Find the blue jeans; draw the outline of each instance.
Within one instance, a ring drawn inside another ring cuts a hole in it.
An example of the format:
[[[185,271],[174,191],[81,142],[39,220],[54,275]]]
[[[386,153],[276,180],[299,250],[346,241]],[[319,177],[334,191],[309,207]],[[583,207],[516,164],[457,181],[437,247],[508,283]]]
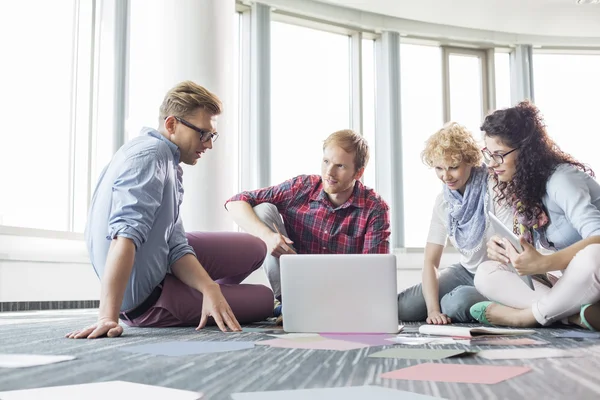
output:
[[[471,306],[478,302],[487,300],[487,298],[480,294],[474,287],[474,276],[459,263],[441,270],[439,277],[439,292],[441,312],[451,318],[453,322],[461,322],[465,323],[474,321],[470,314],[469,310]],[[427,309],[422,289],[422,284],[418,284],[403,291],[398,295],[398,316],[400,321],[425,321],[427,317]]]

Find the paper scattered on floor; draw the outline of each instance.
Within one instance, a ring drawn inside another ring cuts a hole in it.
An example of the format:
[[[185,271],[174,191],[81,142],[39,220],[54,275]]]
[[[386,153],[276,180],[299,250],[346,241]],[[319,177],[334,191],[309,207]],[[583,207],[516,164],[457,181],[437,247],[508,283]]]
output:
[[[292,340],[305,339],[324,340],[324,338],[320,335],[316,333],[284,333],[282,334],[268,334],[268,337],[269,336],[281,339]]]
[[[419,333],[429,335],[449,336],[458,337],[473,337],[487,335],[528,335],[537,333],[533,330],[527,329],[500,328],[483,326],[474,327],[470,327],[447,325],[435,325],[427,324],[419,326]]]
[[[56,400],[130,400],[134,398],[148,400],[161,400],[165,399],[174,400],[196,400],[202,398],[202,393],[180,390],[121,381],[111,381],[105,382],[42,388],[0,392],[0,399],[5,400],[29,400],[33,399]]]
[[[415,337],[397,336],[390,338],[386,339],[386,340],[396,344],[409,345],[423,345],[428,344],[435,345],[439,345],[456,344],[457,342],[455,339],[451,338],[422,337]]]
[[[392,345],[387,339],[394,337],[389,334],[351,334],[329,333],[321,333],[320,335],[325,338],[329,339],[346,341],[365,344],[368,345],[373,346]]]
[[[158,355],[171,356],[181,356],[234,351],[250,349],[254,347],[254,342],[238,341],[217,342],[203,341],[172,341],[167,342],[139,345],[122,347],[118,350],[134,353]]]
[[[519,366],[501,366],[479,365],[427,363],[417,365],[381,374],[381,378],[392,379],[443,382],[495,384],[513,378],[531,371],[531,368]]]
[[[577,357],[581,355],[573,351],[569,351],[553,348],[521,348],[519,349],[503,349],[483,350],[478,352],[477,356],[492,360],[509,359],[528,359],[547,358],[570,357]]]
[[[560,338],[583,338],[596,339],[600,339],[600,332],[582,331],[571,330],[569,331],[565,331],[555,335],[555,337]]]
[[[308,400],[330,400],[334,399],[355,400],[433,400],[438,398],[411,392],[397,390],[375,386],[357,386],[353,387],[315,389],[287,390],[263,392],[252,392],[231,394],[232,400]]]
[[[478,338],[473,338],[469,340],[457,340],[456,343],[458,344],[471,345],[492,345],[511,346],[534,345],[543,345],[548,344],[548,342],[529,338],[521,338],[501,339],[493,337],[480,337]]]
[[[53,323],[58,321],[71,320],[70,318],[12,318],[0,318],[0,326],[9,325],[31,324],[48,323]]]
[[[368,355],[372,358],[395,358],[421,360],[437,360],[464,354],[465,355],[470,354],[469,352],[462,349],[442,349],[420,348],[409,348],[396,347],[388,349]]]
[[[43,355],[21,354],[0,354],[0,368],[21,368],[37,366],[46,365],[73,360],[77,357],[72,356],[56,355]]]
[[[329,340],[331,339],[307,341],[300,340],[273,339],[264,341],[256,342],[257,345],[267,345],[271,347],[284,348],[308,349],[327,350],[333,350],[342,351],[351,350],[369,347],[369,345],[359,343],[337,340]]]
[[[276,328],[278,327],[270,328],[255,328],[243,327],[242,332],[249,333],[253,333],[274,334],[283,334],[285,333],[283,329],[284,328]],[[236,333],[238,332],[233,332]]]

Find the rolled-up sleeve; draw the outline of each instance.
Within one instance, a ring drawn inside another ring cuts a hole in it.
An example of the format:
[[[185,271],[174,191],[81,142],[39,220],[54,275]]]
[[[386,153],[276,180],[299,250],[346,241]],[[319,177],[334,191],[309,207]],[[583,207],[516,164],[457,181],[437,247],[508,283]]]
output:
[[[125,237],[133,240],[137,250],[146,241],[153,224],[156,212],[162,201],[166,172],[165,166],[158,161],[155,152],[146,152],[127,159],[124,163],[121,174],[116,178],[112,186],[112,195],[111,210],[108,225],[108,232],[107,239],[113,239],[117,237]]]
[[[179,215],[176,222],[172,233],[168,240],[169,250],[169,258],[168,262],[170,266],[182,257],[187,254],[191,254],[196,256],[195,252],[188,242],[180,215]]]
[[[280,184],[252,191],[245,191],[238,194],[227,200],[225,204],[226,209],[228,203],[234,201],[243,201],[254,207],[259,204],[266,203],[274,204],[280,210],[288,206],[289,202],[294,198],[294,190],[301,187],[309,182],[309,176],[300,176],[287,180]]]
[[[373,215],[370,219],[365,237],[364,245],[362,253],[365,254],[385,254],[390,253],[390,247],[389,238],[391,233],[390,228],[389,209],[384,208]]]

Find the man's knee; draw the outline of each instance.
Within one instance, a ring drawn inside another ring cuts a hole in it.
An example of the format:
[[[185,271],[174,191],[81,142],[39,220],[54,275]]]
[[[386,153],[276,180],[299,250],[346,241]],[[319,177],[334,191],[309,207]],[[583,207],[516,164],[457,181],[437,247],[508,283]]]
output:
[[[265,242],[259,238],[254,236],[247,233],[240,233],[240,240],[234,248],[240,249],[243,248],[244,250],[244,255],[248,260],[252,260],[253,271],[259,268],[265,262],[267,248]]]
[[[248,297],[250,298],[247,300],[253,304],[254,311],[256,315],[254,318],[256,320],[260,320],[268,318],[273,316],[274,304],[274,294],[272,290],[268,287],[264,285],[257,285],[252,285],[251,292],[252,290],[252,295]]]
[[[481,301],[485,301],[487,299],[477,291],[475,287],[471,286],[463,285],[456,288],[444,296],[442,298],[440,302],[442,313],[451,318],[453,322],[469,322],[473,320],[470,314],[470,310],[471,306]]]
[[[256,205],[253,209],[258,218],[262,221],[269,224],[268,225],[271,229],[271,223],[274,222],[281,221],[280,214],[276,206],[270,203],[263,203]]]

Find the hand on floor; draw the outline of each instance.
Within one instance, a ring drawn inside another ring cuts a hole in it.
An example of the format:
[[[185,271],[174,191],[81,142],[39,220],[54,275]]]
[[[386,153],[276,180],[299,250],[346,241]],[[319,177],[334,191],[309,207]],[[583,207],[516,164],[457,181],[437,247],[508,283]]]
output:
[[[116,322],[106,318],[100,318],[97,323],[90,326],[81,330],[77,330],[69,333],[64,336],[67,338],[76,339],[80,339],[84,338],[93,339],[103,337],[116,337],[120,336],[123,332],[123,328],[119,325],[118,321]]]
[[[216,284],[203,291],[203,297],[202,314],[200,322],[196,330],[202,329],[206,324],[209,317],[213,317],[217,325],[223,332],[227,332],[227,326],[233,331],[240,331],[242,330],[240,325],[233,313],[228,303],[224,297],[218,284]]]
[[[428,318],[427,316],[426,322],[429,324],[434,324],[438,325],[445,324],[450,324],[451,322],[451,318],[446,315],[436,311],[437,312],[432,312],[428,313]]]

